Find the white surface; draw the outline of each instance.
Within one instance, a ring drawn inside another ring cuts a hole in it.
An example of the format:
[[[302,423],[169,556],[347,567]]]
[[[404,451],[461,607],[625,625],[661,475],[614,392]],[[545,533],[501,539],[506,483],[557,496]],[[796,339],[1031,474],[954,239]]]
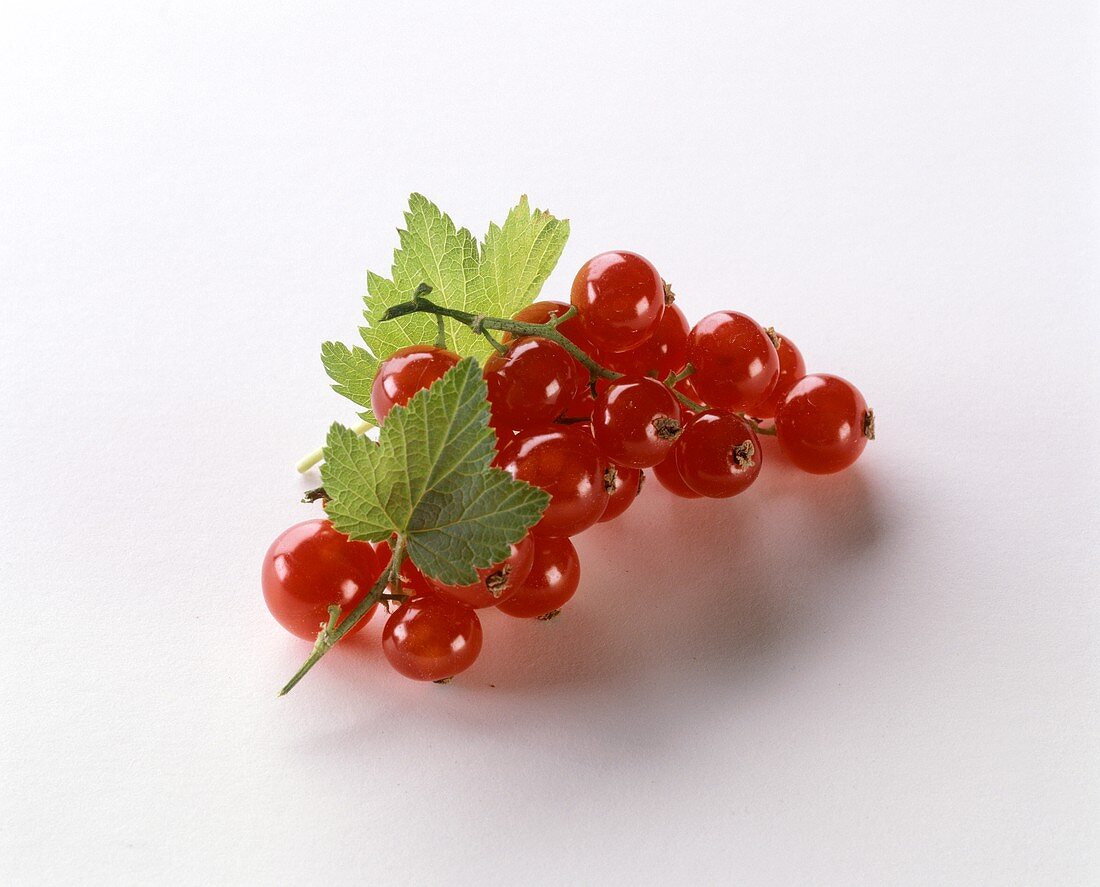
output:
[[[1098,729],[1098,295],[1098,12],[1086,1],[936,3],[595,4],[296,7],[52,9],[6,6],[0,24],[0,451],[6,470],[0,572],[5,637],[0,660],[0,884],[170,884],[1085,884],[1100,879]],[[370,642],[331,656],[286,700],[273,694],[308,650],[269,621],[258,591],[259,558],[279,529],[310,514],[290,465],[351,409],[329,390],[316,353],[323,338],[353,339],[366,269],[386,270],[405,196],[420,189],[479,233],[522,193],[573,221],[573,235],[546,295],[559,295],[588,254],[623,245],[653,258],[695,318],[716,307],[738,307],[792,335],[815,368],[852,377],[878,410],[880,437],[853,473],[819,480],[768,464],[760,484],[739,501],[685,505],[652,486],[626,519],[583,536],[584,588],[560,622],[535,625],[488,617],[486,651],[473,670],[447,689],[393,676]]]

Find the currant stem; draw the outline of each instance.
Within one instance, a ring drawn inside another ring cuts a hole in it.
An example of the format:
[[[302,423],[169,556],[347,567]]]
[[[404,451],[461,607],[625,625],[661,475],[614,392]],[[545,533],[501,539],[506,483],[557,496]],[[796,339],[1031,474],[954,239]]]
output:
[[[319,448],[314,451],[301,458],[296,465],[296,470],[300,473],[305,473],[318,464],[323,460],[323,448]],[[373,423],[364,420],[353,426],[351,430],[357,434],[363,434],[375,427]]]
[[[391,320],[414,313],[427,313],[450,318],[463,324],[476,333],[487,335],[486,330],[497,330],[511,333],[516,336],[535,336],[552,341],[562,347],[596,376],[612,380],[622,378],[621,374],[603,367],[556,329],[557,324],[571,316],[569,312],[549,322],[536,324],[505,318],[493,317],[441,306],[425,298],[421,293],[426,287],[422,284],[410,300],[390,307],[382,316],[381,321]]]
[[[761,423],[749,416],[743,413],[736,414],[750,425],[757,434],[761,436],[778,436],[775,427],[767,428],[762,427]]]
[[[278,695],[282,696],[290,692],[323,656],[346,634],[384,597],[384,591],[389,583],[399,581],[400,568],[405,556],[405,538],[399,535],[393,544],[393,553],[390,565],[378,578],[367,595],[346,617],[341,620],[341,608],[335,605],[329,607],[329,621],[319,632],[312,652],[300,668],[281,690]]]

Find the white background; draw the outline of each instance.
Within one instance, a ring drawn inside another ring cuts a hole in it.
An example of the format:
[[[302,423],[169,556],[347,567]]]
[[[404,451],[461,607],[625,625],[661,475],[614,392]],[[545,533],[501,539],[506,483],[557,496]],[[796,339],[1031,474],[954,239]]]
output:
[[[0,883],[37,884],[1085,884],[1100,878],[1097,337],[1100,332],[1100,28],[1094,2],[845,2],[830,3],[221,5],[197,11],[159,4],[90,8],[6,5],[0,17],[0,449],[5,472],[0,543]],[[291,464],[352,408],[329,390],[317,354],[322,339],[354,340],[367,268],[386,272],[408,192],[422,191],[479,234],[522,194],[572,221],[573,235],[545,294],[560,297],[583,259],[614,246],[640,250],[672,281],[689,316],[733,306],[791,335],[814,368],[854,379],[879,413],[879,436],[854,471],[827,479],[794,474],[769,449],[761,482],[739,500],[685,504],[652,485],[628,517],[582,536],[583,588],[560,620],[544,625],[489,615],[482,659],[450,687],[413,684],[390,672],[371,640],[334,654],[285,700],[274,693],[309,649],[270,621],[259,594],[259,559],[279,530],[310,515]]]

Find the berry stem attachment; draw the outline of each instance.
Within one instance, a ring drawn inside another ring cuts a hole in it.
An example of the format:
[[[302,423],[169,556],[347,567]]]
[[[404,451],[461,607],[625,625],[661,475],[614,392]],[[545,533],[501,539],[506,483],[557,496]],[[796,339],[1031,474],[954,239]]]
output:
[[[463,324],[476,333],[487,335],[487,329],[509,332],[516,336],[535,336],[555,342],[597,376],[611,380],[622,378],[621,374],[603,367],[556,329],[558,323],[570,316],[569,312],[549,323],[531,323],[505,318],[493,317],[441,306],[425,298],[424,294],[432,290],[427,284],[421,284],[409,301],[390,306],[380,319],[386,321],[416,313],[427,313],[450,318]]]
[[[341,620],[341,608],[335,605],[328,607],[329,621],[322,627],[317,636],[313,651],[296,673],[281,690],[278,695],[282,696],[290,692],[323,656],[346,634],[385,596],[384,592],[388,584],[399,582],[400,569],[405,556],[405,540],[403,536],[398,535],[393,544],[393,551],[391,563],[380,575],[365,598],[345,617]]]
[[[305,473],[318,464],[323,460],[323,448],[318,448],[300,459],[296,465],[296,470],[300,473]],[[353,426],[352,429],[356,434],[363,434],[375,427],[373,423],[364,420]]]
[[[753,428],[757,435],[762,436],[778,436],[774,426],[767,428],[763,427],[761,423],[755,419],[743,413],[737,413],[741,418]]]

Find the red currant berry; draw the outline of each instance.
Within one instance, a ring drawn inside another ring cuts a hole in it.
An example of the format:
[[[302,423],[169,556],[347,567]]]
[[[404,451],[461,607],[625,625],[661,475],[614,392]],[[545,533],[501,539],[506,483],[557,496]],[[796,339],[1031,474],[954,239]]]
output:
[[[619,352],[636,348],[654,334],[665,307],[665,291],[662,279],[654,266],[641,256],[631,252],[616,251],[600,254],[586,262],[577,273],[572,286],[571,301],[589,338],[604,352]]]
[[[580,581],[580,564],[575,548],[568,538],[534,537],[534,555],[533,564],[526,580],[511,597],[498,605],[498,609],[510,616],[528,618],[544,616],[558,610],[573,597]]]
[[[404,603],[389,616],[382,633],[382,648],[390,664],[403,675],[414,680],[435,681],[450,678],[470,667],[476,659],[482,647],[482,628],[477,615],[472,608],[440,596],[431,595],[414,598]]]
[[[780,369],[778,380],[773,392],[764,404],[759,406],[754,410],[753,415],[759,418],[773,418],[788,391],[802,378],[806,375],[806,367],[802,354],[792,341],[787,336],[779,336],[778,354]]]
[[[653,335],[641,345],[628,351],[606,355],[600,362],[609,368],[628,376],[644,376],[651,375],[663,381],[669,374],[679,372],[687,364],[689,325],[683,313],[674,303],[666,306],[662,317]]]
[[[292,634],[308,640],[314,640],[321,627],[329,621],[328,606],[339,605],[345,616],[366,597],[382,572],[375,550],[369,543],[354,541],[336,530],[328,520],[314,519],[291,526],[277,537],[266,553],[262,569],[262,588],[266,604],[277,621]],[[354,633],[367,623],[374,608],[347,634]]]
[[[765,403],[775,387],[779,373],[779,359],[774,344],[761,326],[745,315],[730,311],[719,311],[705,317],[695,325],[689,336],[689,360],[695,371],[691,377],[691,385],[705,403],[715,408],[756,414],[756,409]]]
[[[529,536],[517,543],[513,544],[508,558],[492,567],[478,570],[479,581],[465,586],[446,586],[433,581],[434,588],[440,595],[457,601],[475,609],[480,609],[496,605],[510,597],[522,585],[531,569],[534,555],[534,544]]]
[[[613,383],[596,400],[592,420],[592,433],[602,453],[615,464],[637,468],[650,467],[663,460],[681,433],[680,407],[676,398],[663,383],[651,378],[621,380]]]
[[[673,453],[679,475],[688,487],[701,495],[712,498],[727,498],[742,492],[749,487],[759,474],[761,463],[761,450],[756,433],[745,421],[735,414],[723,411],[709,410],[695,415],[686,425]]]
[[[608,522],[619,516],[627,510],[640,492],[646,475],[639,469],[612,465],[605,470],[604,479],[604,484],[609,494],[608,504],[599,522]]]
[[[805,376],[792,387],[781,404],[776,419],[777,438],[783,453],[799,468],[815,474],[827,474],[837,472],[853,464],[865,448],[867,441],[874,438],[874,420],[863,396],[851,383],[835,375],[816,374]]]
[[[577,363],[558,343],[535,337],[526,337],[512,341],[504,354],[495,353],[486,360],[484,371],[494,427],[514,429],[548,423],[564,413],[577,396],[581,381],[575,368]]]
[[[429,387],[460,361],[459,357],[451,351],[428,345],[404,346],[381,362],[374,380],[371,393],[371,405],[377,420],[381,423],[394,405],[405,405],[419,391]]]
[[[496,465],[506,470],[516,478],[546,490],[551,495],[551,501],[533,531],[544,536],[571,536],[583,531],[597,522],[606,508],[608,495],[603,483],[603,475],[606,465],[590,432],[577,426],[548,426],[523,430],[502,452],[495,461]]]
[[[407,556],[402,562],[400,573],[402,593],[414,596],[433,593],[434,587]],[[384,541],[376,544],[375,549],[382,570],[388,569],[392,560],[392,552],[389,542]],[[390,592],[396,591],[392,582],[387,585]]]
[[[694,499],[701,498],[700,494],[696,492],[687,485],[681,476],[674,457],[674,453],[670,453],[664,460],[652,468],[653,472],[659,483],[668,491],[679,497],[687,499]]]

